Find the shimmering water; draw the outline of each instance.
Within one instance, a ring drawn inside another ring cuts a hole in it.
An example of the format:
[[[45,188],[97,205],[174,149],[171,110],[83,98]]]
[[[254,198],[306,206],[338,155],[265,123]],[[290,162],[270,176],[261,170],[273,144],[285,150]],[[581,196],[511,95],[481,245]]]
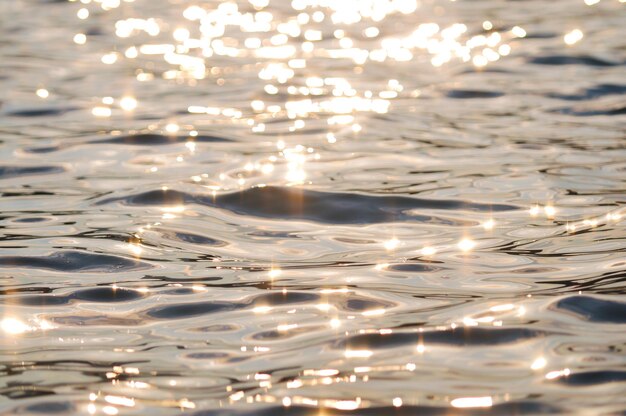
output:
[[[625,190],[626,186],[626,16],[623,3],[613,0],[500,1],[324,0],[265,1],[103,0],[77,2],[0,0],[0,282],[0,411],[9,414],[175,415],[182,411],[206,415],[275,415],[626,414]]]

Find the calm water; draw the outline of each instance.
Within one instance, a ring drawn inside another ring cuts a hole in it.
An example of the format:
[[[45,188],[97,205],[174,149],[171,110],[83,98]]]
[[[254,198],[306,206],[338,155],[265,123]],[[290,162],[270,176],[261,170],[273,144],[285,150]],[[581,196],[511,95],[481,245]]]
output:
[[[205,415],[277,415],[626,414],[626,208],[626,72],[626,5],[615,0],[500,1],[323,0],[153,1],[65,1],[0,0],[0,330],[0,414],[176,415],[182,411]]]

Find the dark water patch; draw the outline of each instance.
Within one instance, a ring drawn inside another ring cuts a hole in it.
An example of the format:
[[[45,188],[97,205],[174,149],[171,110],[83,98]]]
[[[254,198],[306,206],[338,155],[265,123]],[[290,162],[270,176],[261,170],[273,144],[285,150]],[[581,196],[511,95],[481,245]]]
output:
[[[472,211],[487,212],[517,210],[517,206],[500,204],[483,204],[452,200],[421,199],[402,196],[375,196],[352,193],[321,192],[287,187],[264,187],[248,189],[240,192],[212,196],[195,195],[173,190],[156,190],[126,197],[105,199],[97,205],[120,201],[128,205],[177,205],[194,203],[228,210],[237,214],[276,219],[304,220],[335,224],[362,224],[401,221],[416,221],[429,222],[433,217],[410,213],[406,211],[424,209]]]
[[[26,191],[24,192],[3,192],[2,191],[1,196],[6,197],[15,197],[36,196],[59,196],[53,192],[41,191]],[[23,188],[27,188],[26,184],[25,186],[24,184]]]
[[[161,292],[162,294],[171,295],[189,295],[194,293],[198,293],[191,288],[176,288],[174,289],[167,289]]]
[[[12,385],[0,390],[0,394],[12,400],[19,400],[30,399],[38,397],[51,395],[55,394],[53,389],[45,387],[34,386],[30,385]],[[13,413],[17,415],[22,413]]]
[[[554,66],[567,65],[582,65],[598,67],[606,67],[619,65],[619,63],[612,62],[591,56],[582,55],[578,56],[560,55],[550,55],[548,56],[544,56],[534,57],[528,60],[529,63],[540,65],[550,65]]]
[[[334,240],[343,243],[352,244],[356,244],[360,245],[365,244],[376,244],[376,240],[366,239],[349,238],[343,237],[336,237],[332,239]]]
[[[253,307],[260,306],[278,306],[287,304],[311,302],[318,302],[320,298],[319,294],[313,293],[290,291],[284,292],[274,292],[257,296],[253,298],[251,304]]]
[[[148,133],[143,134],[136,134],[132,135],[116,136],[104,139],[89,141],[80,143],[28,148],[24,150],[33,154],[51,153],[80,145],[103,144],[128,145],[131,146],[150,146],[165,145],[181,143],[185,143],[189,141],[201,143],[219,143],[232,142],[232,140],[213,136],[201,135],[193,137],[189,136],[171,136]]]
[[[105,34],[105,32],[101,29],[103,28],[95,27],[91,27],[93,28],[89,28],[84,32],[86,36],[101,36]]]
[[[224,246],[227,244],[225,242],[201,235],[188,232],[174,231],[160,231],[165,238],[176,241],[200,245],[217,246]]]
[[[434,266],[430,264],[418,263],[400,263],[398,264],[394,264],[387,267],[388,270],[403,272],[433,272],[443,270],[443,268]]]
[[[272,330],[263,331],[253,334],[250,338],[256,341],[272,341],[288,339],[300,335],[305,334],[309,334],[313,333],[318,330],[323,330],[324,328],[320,326],[314,328],[309,326],[302,326],[297,328],[293,328],[288,331]]]
[[[131,290],[122,288],[106,287],[97,287],[78,291],[69,296],[69,298],[93,302],[124,302],[133,301],[142,298],[144,295],[140,292],[136,290]]]
[[[65,172],[63,168],[56,166],[31,166],[27,167],[13,166],[0,166],[0,179],[4,179],[22,176],[28,176],[46,174],[58,173]]]
[[[504,93],[496,91],[471,90],[456,89],[447,92],[446,95],[448,98],[463,99],[486,98],[495,98],[500,97],[504,95]]]
[[[558,34],[551,32],[535,32],[533,33],[529,33],[523,38],[528,39],[547,39],[554,38],[559,36]]]
[[[550,306],[550,309],[557,311],[573,314],[578,317],[587,321],[594,322],[599,322],[622,324],[626,323],[626,303],[587,296],[571,296],[560,300]]]
[[[244,309],[249,307],[264,306],[277,306],[296,303],[311,302],[319,300],[319,296],[313,293],[297,292],[272,292],[272,293],[260,295],[240,302],[225,302],[219,301],[187,303],[159,306],[147,310],[146,314],[151,317],[161,319],[179,319],[214,313]]]
[[[77,410],[75,406],[71,403],[67,402],[41,402],[21,407],[17,409],[15,414],[40,414],[44,415],[57,414],[73,414]]]
[[[105,315],[88,315],[84,314],[80,315],[72,314],[70,315],[57,316],[49,317],[51,321],[57,324],[67,326],[77,326],[81,327],[86,326],[114,326],[137,327],[144,325],[145,320],[134,317],[129,317]]]
[[[224,208],[243,215],[251,215],[265,217],[280,217],[308,219],[331,223],[358,223],[383,222],[395,217],[399,219],[409,219],[414,216],[402,213],[406,210],[423,208],[428,209],[452,209],[477,211],[506,210],[513,210],[517,208],[509,205],[497,205],[477,204],[458,201],[435,200],[421,199],[398,196],[387,196],[383,197],[359,194],[322,192],[282,187],[267,187],[263,188],[252,188],[243,192],[219,195],[214,202],[218,208]]]
[[[32,295],[15,298],[4,299],[1,303],[8,304],[17,304],[31,306],[47,306],[67,304],[74,300],[105,303],[118,302],[124,302],[133,301],[145,297],[142,293],[135,290],[122,288],[106,287],[105,286],[80,290],[64,296],[54,295]]]
[[[573,94],[562,94],[554,93],[546,95],[551,98],[556,98],[566,100],[574,101],[589,100],[604,96],[626,94],[626,85],[614,84],[601,84],[585,89],[584,89],[577,93]]]
[[[119,288],[107,287],[96,287],[90,289],[80,290],[65,296],[52,295],[22,296],[16,298],[0,299],[0,302],[5,305],[43,306],[56,306],[68,304],[74,300],[102,303],[129,302],[144,297],[139,291]]]
[[[505,74],[512,74],[516,72],[509,69],[491,67],[490,65],[485,67],[479,67],[481,68],[474,67],[462,70],[457,73],[462,74],[482,74],[486,73]]]
[[[74,111],[80,109],[77,107],[48,107],[44,108],[22,109],[11,110],[4,113],[5,116],[18,117],[38,117],[59,116],[71,111]]]
[[[246,234],[251,237],[272,238],[282,238],[299,239],[303,238],[302,236],[292,233],[287,232],[283,232],[267,231],[260,230],[256,231],[253,231]]]
[[[18,297],[13,297],[6,299],[0,299],[0,303],[4,305],[12,305],[35,306],[55,306],[64,305],[69,303],[69,297],[65,296],[43,295],[26,295]]]
[[[589,386],[608,383],[622,382],[626,382],[626,371],[621,371],[607,370],[605,371],[596,371],[575,373],[565,377],[560,377],[556,380],[561,384],[566,384],[572,386]]]
[[[23,218],[15,219],[14,222],[21,223],[35,223],[44,222],[48,220],[49,220],[49,218],[41,217],[29,217],[27,218]]]
[[[231,142],[232,140],[214,136],[200,135],[194,137],[188,136],[163,135],[151,133],[146,133],[142,134],[139,134],[116,136],[109,138],[90,142],[87,144],[115,144],[141,146],[160,145],[165,145],[179,143],[183,143],[189,141],[206,143]]]
[[[190,328],[189,331],[196,332],[216,333],[221,332],[231,332],[241,330],[241,328],[239,325],[229,324],[216,324],[212,325],[194,328]]]
[[[121,201],[128,205],[140,206],[145,205],[155,205],[159,206],[180,205],[187,203],[193,203],[198,197],[193,195],[173,190],[154,190],[131,196],[119,198],[112,198],[101,201],[96,205],[101,205],[113,202]]]
[[[386,302],[378,299],[374,299],[361,296],[354,295],[349,298],[339,300],[337,304],[338,307],[344,310],[352,312],[358,312],[358,313],[370,310],[383,309],[391,308],[397,305],[390,302]]]
[[[419,343],[428,344],[443,344],[460,347],[483,346],[517,343],[545,336],[546,332],[520,328],[494,328],[466,327],[440,331],[431,331],[420,333],[404,333],[400,332],[388,334],[371,333],[353,336],[335,344],[339,348],[359,349],[382,348],[390,348]]]
[[[608,106],[610,107],[602,108],[595,107],[587,108],[575,108],[577,107],[562,108],[555,111],[557,112],[568,115],[581,116],[583,117],[588,116],[609,116],[622,115],[626,114],[626,106]]]
[[[242,308],[242,305],[237,303],[213,302],[195,302],[162,306],[151,308],[147,311],[147,315],[153,318],[162,319],[179,319],[186,318],[208,314],[234,310]]]
[[[231,357],[230,356],[230,354],[223,352],[201,352],[199,353],[193,353],[185,355],[185,357],[190,359],[205,360],[223,359]]]
[[[64,251],[60,252],[55,252],[48,256],[8,256],[0,257],[0,267],[20,267],[49,270],[61,272],[81,272],[114,273],[128,271],[143,270],[153,268],[149,264],[127,258],[110,255],[91,254],[91,253],[71,251]]]
[[[26,148],[25,151],[29,153],[39,154],[48,153],[49,153],[61,150],[63,148],[60,146],[48,146],[46,147],[30,148]]]

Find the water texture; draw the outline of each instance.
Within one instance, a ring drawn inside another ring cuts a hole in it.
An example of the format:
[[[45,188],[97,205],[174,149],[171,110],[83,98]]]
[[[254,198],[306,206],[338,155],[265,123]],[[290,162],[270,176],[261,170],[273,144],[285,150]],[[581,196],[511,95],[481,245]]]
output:
[[[619,0],[491,1],[337,0],[237,0],[233,2],[186,0],[91,0],[76,1],[0,0],[0,414],[30,415],[217,415],[626,415],[626,10]]]

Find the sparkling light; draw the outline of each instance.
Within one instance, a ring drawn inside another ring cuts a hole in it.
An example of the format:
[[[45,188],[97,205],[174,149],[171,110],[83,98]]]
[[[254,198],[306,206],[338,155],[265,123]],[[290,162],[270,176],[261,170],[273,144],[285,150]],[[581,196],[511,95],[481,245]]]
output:
[[[43,88],[40,88],[36,90],[36,95],[41,98],[44,99],[48,98],[49,94],[49,92],[47,89]]]
[[[137,106],[138,102],[137,101],[134,97],[129,96],[125,96],[120,100],[119,104],[122,109],[126,111],[130,111],[134,110]]]
[[[468,252],[472,250],[476,245],[476,243],[472,240],[468,238],[465,238],[460,241],[457,245],[460,250],[464,252]]]
[[[107,64],[113,64],[118,61],[118,57],[117,53],[113,52],[103,55],[101,59],[102,63]]]
[[[495,226],[495,221],[492,219],[490,219],[482,223],[483,228],[488,231],[493,230],[493,229]]]
[[[92,114],[97,117],[101,117],[105,118],[106,117],[110,117],[112,113],[111,109],[107,107],[97,106],[92,109]]]
[[[28,331],[32,330],[32,327],[19,320],[15,318],[4,318],[0,323],[0,327],[4,332],[15,335],[17,334],[21,334]]]
[[[469,397],[453,399],[451,402],[451,405],[456,408],[467,408],[486,407],[490,407],[493,405],[491,396],[486,396],[484,397]]]
[[[118,414],[119,412],[119,411],[116,407],[112,406],[104,406],[102,409],[103,412],[107,415],[114,416]]]
[[[562,370],[557,370],[549,372],[545,375],[545,379],[552,380],[561,377],[570,375],[570,371],[569,368],[566,368]]]
[[[430,246],[426,246],[421,249],[421,253],[423,256],[427,256],[427,257],[435,255],[437,253],[437,249],[434,247]]]
[[[177,133],[180,129],[180,127],[178,124],[174,123],[168,123],[165,127],[166,132],[173,134]]]
[[[77,17],[82,20],[87,19],[89,16],[89,10],[85,8],[80,8],[77,13]]]
[[[82,33],[77,33],[73,38],[74,43],[81,45],[85,44],[87,40],[87,39],[86,35]]]
[[[545,367],[547,363],[546,359],[542,357],[538,357],[531,365],[531,369],[533,370],[537,370],[541,369]]]
[[[389,240],[384,242],[384,246],[387,251],[391,251],[396,249],[400,244],[400,241],[398,240],[399,239],[393,238]]]
[[[547,218],[554,218],[554,217],[556,213],[556,208],[551,205],[547,205],[544,207],[544,211],[545,213]]]
[[[568,45],[573,45],[583,39],[583,35],[584,36],[582,31],[578,29],[575,29],[570,32],[566,33],[564,36],[564,42]]]
[[[527,32],[522,28],[518,26],[516,26],[512,28],[511,31],[513,35],[520,38],[524,38],[527,34]]]
[[[373,352],[369,350],[346,350],[343,355],[347,358],[368,358],[372,356]]]
[[[111,404],[129,407],[134,407],[135,405],[135,400],[132,398],[110,395],[108,395],[104,397],[105,401]]]
[[[382,315],[386,313],[386,310],[384,309],[372,309],[374,310],[369,310],[362,312],[362,315],[365,316],[369,317],[372,316],[378,316]]]
[[[538,205],[533,205],[529,210],[529,214],[534,217],[538,215],[540,208]]]

